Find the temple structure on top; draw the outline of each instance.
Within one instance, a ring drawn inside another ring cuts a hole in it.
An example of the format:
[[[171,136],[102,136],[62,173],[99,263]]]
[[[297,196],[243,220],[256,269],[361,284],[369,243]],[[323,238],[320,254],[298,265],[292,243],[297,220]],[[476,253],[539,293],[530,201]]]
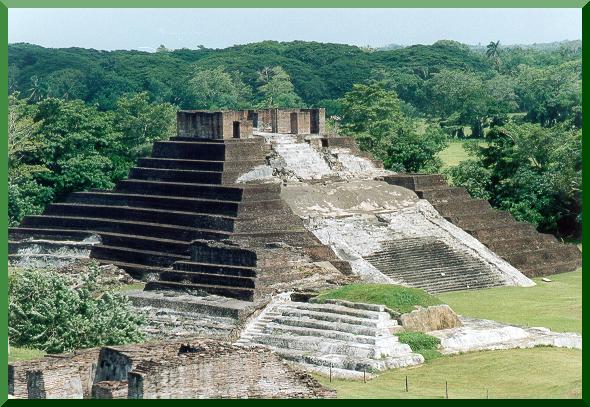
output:
[[[177,137],[216,139],[249,138],[253,136],[253,131],[287,134],[324,134],[325,124],[325,108],[302,109],[284,109],[272,108],[259,110],[217,111],[195,110],[187,110],[179,111],[177,117]]]

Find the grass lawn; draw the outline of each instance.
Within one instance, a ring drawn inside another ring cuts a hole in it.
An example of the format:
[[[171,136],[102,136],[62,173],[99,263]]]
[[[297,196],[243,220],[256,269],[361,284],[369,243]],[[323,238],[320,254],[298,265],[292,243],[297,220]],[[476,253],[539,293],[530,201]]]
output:
[[[40,350],[34,349],[22,348],[10,346],[10,353],[8,359],[9,363],[21,360],[28,360],[40,358],[44,356],[45,352]]]
[[[468,140],[463,140],[451,139],[448,146],[438,154],[443,163],[443,169],[455,166],[461,162],[469,158],[469,157],[463,146]],[[482,139],[478,141],[479,144],[486,143]]]
[[[439,294],[438,297],[444,302],[450,305],[457,313],[468,316],[497,320],[503,322],[531,326],[544,326],[556,331],[581,333],[582,325],[582,272],[580,268],[578,271],[550,276],[551,282],[542,282],[540,278],[535,278],[536,286],[527,288],[521,287],[503,287],[472,291],[462,291]]]
[[[486,398],[486,388],[490,398],[581,398],[582,378],[582,367],[581,350],[541,348],[478,352],[441,357],[422,366],[388,371],[365,383],[361,381],[334,380],[330,383],[327,377],[315,376],[324,386],[337,390],[338,398],[445,398],[445,381],[448,381],[449,398]],[[405,376],[408,376],[409,392],[405,391]]]
[[[464,141],[456,140],[450,140],[448,147],[443,150],[439,153],[439,157],[443,162],[443,168],[447,168],[458,164],[462,161],[468,158],[467,152],[463,148]]]
[[[420,289],[411,288],[386,284],[351,284],[340,288],[323,293],[317,297],[319,300],[326,299],[338,299],[364,303],[379,304],[383,304],[393,310],[403,313],[413,311],[416,305],[427,307],[433,305],[441,304],[442,301]]]

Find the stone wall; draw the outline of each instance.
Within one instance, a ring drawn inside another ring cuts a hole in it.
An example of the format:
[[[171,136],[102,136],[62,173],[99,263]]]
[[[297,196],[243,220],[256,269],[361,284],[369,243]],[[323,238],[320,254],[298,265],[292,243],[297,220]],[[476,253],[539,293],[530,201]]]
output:
[[[8,365],[9,374],[8,393],[18,398],[64,398],[73,399],[90,398],[100,350],[96,348],[75,352],[71,354],[48,356],[39,360],[15,362]]]
[[[323,388],[312,378],[305,373],[290,367],[271,351],[260,348],[251,349],[241,348],[230,345],[213,345],[201,343],[195,345],[196,351],[178,355],[158,361],[147,361],[138,365],[128,376],[129,398],[311,398],[333,397],[334,393]]]
[[[191,137],[213,139],[219,139],[223,138],[223,126],[222,113],[220,112],[192,111],[177,111],[177,137]]]
[[[291,367],[268,349],[239,347],[226,342],[198,339],[190,341],[186,340],[90,349],[70,354],[50,356],[42,359],[9,364],[9,393],[16,398],[66,398],[70,399],[97,398],[300,398],[334,397],[334,393],[325,389],[309,375]]]

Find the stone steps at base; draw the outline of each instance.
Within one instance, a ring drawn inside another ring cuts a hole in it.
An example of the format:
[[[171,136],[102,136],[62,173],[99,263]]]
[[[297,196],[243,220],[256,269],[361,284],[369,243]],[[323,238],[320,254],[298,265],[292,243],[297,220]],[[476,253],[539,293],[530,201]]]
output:
[[[396,337],[389,337],[391,338],[372,336],[358,335],[345,332],[338,330],[319,329],[315,328],[299,327],[282,324],[279,318],[274,322],[270,322],[258,333],[262,335],[266,334],[271,335],[287,335],[306,336],[339,340],[348,342],[349,343],[354,343],[372,345],[376,345],[380,341],[384,341],[389,340],[393,343],[398,341]]]
[[[64,240],[74,240],[79,241],[88,238],[94,234],[89,231],[70,229],[37,228],[33,227],[32,228],[26,227],[14,227],[8,229],[9,238],[18,241],[25,239],[43,239],[63,241]]]
[[[9,263],[14,263],[26,259],[28,260],[35,259],[41,263],[52,264],[56,262],[65,262],[69,263],[74,261],[78,259],[86,259],[89,257],[87,255],[59,254],[53,254],[42,253],[38,254],[9,254],[8,259]]]
[[[204,273],[221,274],[230,276],[247,277],[256,277],[257,272],[255,267],[251,267],[235,266],[223,264],[206,263],[190,261],[179,261],[173,264],[173,269],[176,270],[188,273]]]
[[[317,302],[313,299],[309,302],[316,303],[332,304],[344,306],[348,308],[364,310],[378,312],[387,312],[385,306],[380,304],[362,303],[358,303],[345,300],[337,299],[324,299]]]
[[[211,285],[233,287],[250,288],[254,289],[255,285],[255,279],[248,277],[239,277],[220,274],[202,273],[189,273],[177,271],[164,271],[159,274],[160,278],[160,281],[181,283],[194,284],[206,284]]]
[[[407,344],[398,343],[394,346],[382,347],[364,344],[354,343],[333,339],[309,337],[285,334],[283,335],[261,335],[253,338],[253,342],[279,349],[294,349],[298,350],[324,354],[334,354],[364,358],[372,358],[377,359],[389,356],[402,356],[412,352],[410,348]]]
[[[559,245],[562,247],[543,247],[537,250],[531,251],[525,251],[518,253],[514,253],[503,256],[507,261],[516,267],[529,267],[529,268],[547,265],[554,263],[558,263],[579,260],[581,266],[581,253],[576,246]]]
[[[100,244],[93,247],[91,254],[91,257],[105,263],[108,263],[112,261],[137,264],[142,265],[147,265],[155,267],[170,267],[175,261],[184,260],[188,260],[190,256],[168,253],[134,249],[123,247],[108,246]]]
[[[350,316],[359,318],[363,318],[377,320],[386,320],[391,321],[390,315],[383,312],[378,312],[366,310],[352,308],[339,304],[333,304],[329,303],[325,304],[320,304],[297,302],[293,302],[282,307],[282,309],[295,309],[309,311],[316,311],[320,312]]]
[[[31,215],[24,218],[21,225],[26,228],[51,229],[76,229],[93,233],[106,232],[124,234],[132,234],[143,236],[175,240],[183,240],[190,241],[196,239],[206,239],[219,240],[229,238],[230,232],[206,229],[185,227],[178,225],[171,225],[147,222],[129,221],[118,219],[41,215]]]
[[[269,317],[268,321],[277,320],[283,325],[287,326],[291,326],[304,328],[333,330],[343,332],[350,333],[355,335],[374,336],[381,334],[382,330],[378,328],[365,326],[358,324],[350,324],[338,322],[323,321],[307,317],[291,317],[279,314],[274,314]]]
[[[281,308],[280,312],[282,316],[292,317],[307,318],[323,321],[348,324],[355,324],[375,328],[379,328],[383,325],[383,321],[353,317],[352,316],[321,312],[317,311],[305,310],[293,308]]]
[[[537,232],[533,225],[526,223],[522,223],[518,222],[518,223],[510,225],[487,228],[479,228],[472,230],[464,230],[485,244],[494,241],[519,238],[527,238],[535,235]]]
[[[240,320],[251,314],[255,305],[251,302],[231,298],[211,296],[205,298],[188,294],[177,293],[169,290],[161,291],[152,290],[150,291],[128,291],[124,293],[135,307],[151,307],[159,310],[160,309],[172,310],[178,312],[184,312],[211,317],[221,317],[236,320]]]
[[[472,200],[463,201],[458,205],[457,203],[453,202],[433,204],[434,208],[444,217],[459,216],[470,216],[492,212],[492,208],[488,201],[471,199]]]
[[[358,372],[361,380],[363,376],[363,372],[368,373],[417,365],[424,363],[424,358],[420,354],[411,353],[407,355],[396,357],[386,358],[379,360],[348,357],[344,357],[339,355],[323,355],[311,354],[301,351],[282,349],[274,349],[283,359],[302,364],[304,368],[308,365],[311,370],[329,376],[331,367],[333,377],[336,378],[339,373],[345,378],[350,378],[349,372]]]
[[[145,290],[169,290],[181,292],[201,292],[223,296],[248,301],[252,301],[254,297],[254,290],[246,288],[220,286],[204,284],[188,284],[164,281],[151,281],[146,284]]]
[[[419,198],[427,200],[433,204],[438,203],[442,204],[442,203],[463,201],[472,199],[471,197],[465,188],[461,187],[447,187],[449,188],[425,189],[419,189],[415,191]]]
[[[523,268],[519,269],[522,273],[529,277],[537,277],[560,273],[575,271],[580,265],[580,261],[567,261],[543,266],[539,266],[527,268]]]
[[[530,238],[510,239],[497,241],[488,243],[488,248],[500,255],[504,255],[512,253],[539,249],[550,246],[560,247],[556,238],[552,235],[543,234],[539,233],[538,236],[528,237]]]
[[[29,241],[8,241],[8,255],[22,254],[21,252],[25,250],[31,254],[54,254],[66,248],[70,250],[82,250],[90,252],[91,248],[97,243],[87,243],[72,241],[46,240],[33,240]]]

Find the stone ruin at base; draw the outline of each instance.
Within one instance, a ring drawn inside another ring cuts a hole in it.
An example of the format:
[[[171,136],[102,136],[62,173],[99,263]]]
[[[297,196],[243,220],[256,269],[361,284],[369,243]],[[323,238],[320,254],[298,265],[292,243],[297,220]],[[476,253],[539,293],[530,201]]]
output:
[[[48,356],[41,362],[18,362],[9,366],[9,393],[18,398],[79,398],[113,399],[118,398],[146,399],[153,398],[333,398],[335,393],[325,389],[306,373],[288,365],[270,350],[263,348],[247,348],[210,340],[197,339],[189,341],[174,341],[163,343],[107,347],[77,351],[69,355]]]
[[[154,340],[202,337],[234,342],[243,347],[264,346],[301,367],[324,374],[327,368],[346,377],[423,362],[422,357],[398,342],[394,333],[404,327],[382,307],[342,302],[322,304],[306,301],[320,291],[354,282],[398,284],[421,288],[431,293],[508,285],[529,286],[534,284],[528,277],[574,270],[581,264],[581,254],[575,246],[561,244],[552,236],[538,233],[532,225],[518,222],[508,213],[491,208],[487,201],[472,199],[464,188],[450,187],[441,175],[394,173],[383,169],[381,164],[359,150],[353,139],[325,133],[324,109],[271,109],[235,111],[178,111],[177,137],[154,143],[151,157],[144,157],[113,190],[95,190],[73,193],[63,202],[51,204],[42,215],[25,217],[20,226],[9,230],[9,261],[16,265],[62,263],[89,256],[102,263],[114,265],[146,283],[145,290],[127,294],[135,306],[148,314],[147,335]],[[95,383],[98,394],[134,396],[131,377],[121,377],[126,383]],[[167,365],[168,354],[163,353],[154,364]],[[161,397],[186,397],[187,393],[167,393]],[[316,392],[292,392],[297,396],[316,396]],[[41,380],[31,372],[32,388]],[[213,392],[206,397],[224,396]],[[160,397],[147,392],[144,397]]]

